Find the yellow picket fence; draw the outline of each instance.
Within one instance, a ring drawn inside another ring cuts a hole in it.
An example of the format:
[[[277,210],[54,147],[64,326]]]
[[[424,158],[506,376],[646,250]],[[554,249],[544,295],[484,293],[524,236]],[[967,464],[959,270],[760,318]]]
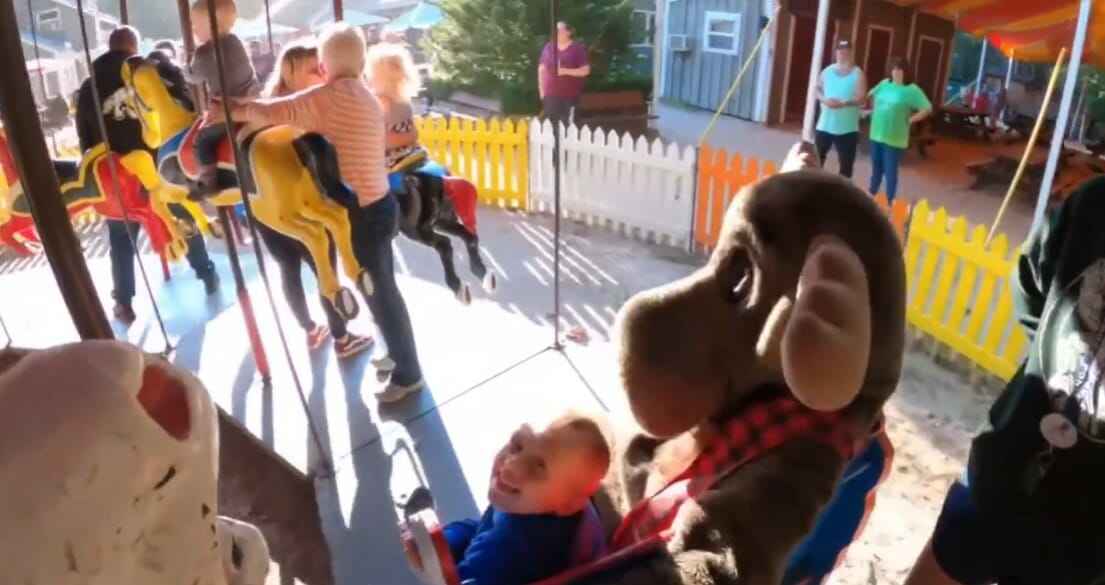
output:
[[[445,166],[453,173],[472,181],[477,188],[482,203],[499,207],[526,209],[528,205],[529,173],[529,131],[527,122],[495,119],[489,121],[454,118],[420,118],[417,122],[420,140],[434,160]]]
[[[932,210],[927,201],[921,201],[914,208],[905,252],[909,295],[907,318],[910,323],[1002,379],[1008,379],[1016,372],[1028,343],[1028,338],[1014,316],[1012,297],[1008,280],[1019,253],[1019,247],[1011,249],[1005,235],[999,235],[986,247],[987,228],[981,224],[970,228],[964,217],[950,218],[944,208]]]

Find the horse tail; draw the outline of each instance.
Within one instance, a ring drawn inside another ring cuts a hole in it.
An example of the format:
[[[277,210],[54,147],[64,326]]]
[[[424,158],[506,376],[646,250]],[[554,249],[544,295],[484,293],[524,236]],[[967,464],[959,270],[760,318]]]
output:
[[[291,141],[300,161],[311,175],[319,191],[344,206],[354,208],[358,205],[356,194],[341,178],[336,151],[330,141],[321,134],[314,132],[307,132]]]
[[[443,178],[443,187],[444,193],[451,203],[460,221],[471,234],[477,235],[476,210],[478,202],[478,191],[473,183],[461,177],[449,176]]]

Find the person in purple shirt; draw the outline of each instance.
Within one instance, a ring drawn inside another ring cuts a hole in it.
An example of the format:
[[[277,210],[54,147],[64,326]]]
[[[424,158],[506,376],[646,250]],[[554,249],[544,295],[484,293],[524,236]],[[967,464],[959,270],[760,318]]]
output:
[[[558,63],[554,63],[552,42],[547,43],[542,52],[538,69],[539,91],[546,117],[554,121],[571,122],[573,113],[578,104],[583,91],[584,80],[590,75],[590,66],[589,55],[585,47],[572,39],[573,29],[564,22],[557,22],[557,59]]]

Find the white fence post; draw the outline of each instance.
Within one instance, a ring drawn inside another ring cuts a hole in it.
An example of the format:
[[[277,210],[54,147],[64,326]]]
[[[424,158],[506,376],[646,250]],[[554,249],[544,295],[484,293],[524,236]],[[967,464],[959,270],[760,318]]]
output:
[[[594,225],[603,225],[636,238],[678,247],[688,247],[692,237],[687,228],[693,222],[695,178],[697,151],[693,148],[640,137],[634,140],[630,135],[571,125],[564,130],[562,137],[562,209],[567,216]],[[552,127],[549,121],[534,121],[530,126],[530,198],[532,211],[553,212],[553,142]]]

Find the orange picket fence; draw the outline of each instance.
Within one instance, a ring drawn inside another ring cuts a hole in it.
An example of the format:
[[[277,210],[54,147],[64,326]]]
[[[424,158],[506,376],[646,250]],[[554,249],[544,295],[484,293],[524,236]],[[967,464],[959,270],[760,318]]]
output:
[[[697,245],[707,249],[713,248],[716,244],[726,209],[734,196],[744,187],[777,171],[773,161],[761,161],[754,157],[746,157],[738,153],[730,154],[724,149],[703,145],[699,150],[694,228],[694,240]],[[885,195],[879,194],[875,200],[888,216],[902,240],[905,241],[906,226],[910,215],[910,205],[900,198],[888,205]]]

